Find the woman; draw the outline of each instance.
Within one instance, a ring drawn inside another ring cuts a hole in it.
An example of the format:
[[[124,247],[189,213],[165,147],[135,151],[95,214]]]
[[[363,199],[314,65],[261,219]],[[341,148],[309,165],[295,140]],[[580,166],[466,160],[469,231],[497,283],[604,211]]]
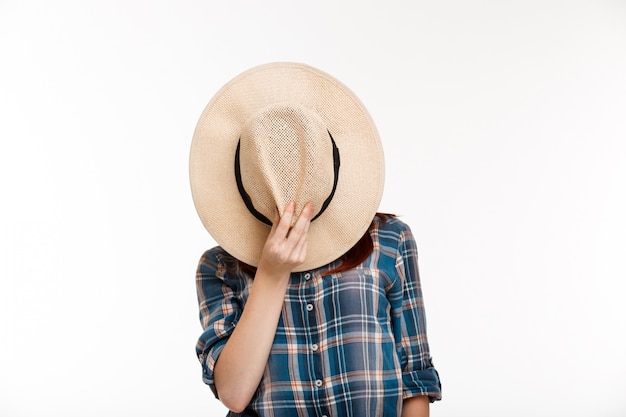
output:
[[[250,69],[226,84],[208,104],[194,133],[190,161],[191,186],[195,205],[202,222],[220,246],[203,254],[196,273],[202,332],[196,351],[203,368],[203,379],[234,416],[427,416],[429,403],[441,398],[440,380],[430,358],[414,240],[409,227],[393,216],[377,213],[384,182],[383,154],[378,133],[366,109],[349,89],[331,76],[304,64],[274,63]]]

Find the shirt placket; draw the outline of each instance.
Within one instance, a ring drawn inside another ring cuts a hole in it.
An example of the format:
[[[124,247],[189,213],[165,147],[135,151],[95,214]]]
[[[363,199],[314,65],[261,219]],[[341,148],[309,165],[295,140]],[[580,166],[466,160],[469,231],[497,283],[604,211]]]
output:
[[[305,292],[304,305],[307,329],[307,347],[311,380],[313,387],[313,396],[315,399],[316,410],[319,417],[329,417],[329,412],[325,405],[327,402],[326,394],[327,395],[326,385],[328,382],[325,378],[323,367],[321,351],[321,343],[318,323],[320,315],[317,310],[319,306],[316,302],[316,298],[319,282],[319,278],[310,272],[305,272],[301,274],[305,282]]]

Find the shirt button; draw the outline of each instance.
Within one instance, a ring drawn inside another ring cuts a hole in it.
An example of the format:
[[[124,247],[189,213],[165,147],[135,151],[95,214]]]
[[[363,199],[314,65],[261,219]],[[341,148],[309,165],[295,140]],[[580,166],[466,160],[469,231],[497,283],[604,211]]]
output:
[[[313,306],[312,304],[307,304],[306,308],[308,311],[312,311],[314,307]]]
[[[315,352],[316,351],[317,351],[319,347],[318,344],[312,344],[311,346],[311,350]]]
[[[319,380],[319,379],[315,381],[315,383],[316,387],[320,388],[323,384],[322,380]]]
[[[311,274],[310,273],[306,273],[304,276],[305,280],[309,280],[311,278]]]

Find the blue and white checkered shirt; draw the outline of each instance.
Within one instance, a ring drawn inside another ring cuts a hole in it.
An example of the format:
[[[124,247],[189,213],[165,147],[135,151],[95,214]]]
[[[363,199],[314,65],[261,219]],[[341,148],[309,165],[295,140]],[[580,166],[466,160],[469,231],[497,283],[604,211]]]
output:
[[[416,243],[408,226],[396,218],[383,221],[376,217],[370,231],[374,245],[373,253],[358,267],[331,275],[324,273],[336,267],[335,263],[310,271],[295,273],[291,275],[272,348],[264,374],[249,407],[261,416],[399,417],[403,398],[426,394],[432,401],[441,399],[441,387],[438,374],[432,363],[427,340],[423,301],[418,272]],[[197,272],[197,288],[201,323],[204,330],[195,348],[203,370],[203,379],[217,396],[213,376],[214,365],[242,313],[253,280],[238,267],[238,262],[221,248],[216,246],[201,257]]]

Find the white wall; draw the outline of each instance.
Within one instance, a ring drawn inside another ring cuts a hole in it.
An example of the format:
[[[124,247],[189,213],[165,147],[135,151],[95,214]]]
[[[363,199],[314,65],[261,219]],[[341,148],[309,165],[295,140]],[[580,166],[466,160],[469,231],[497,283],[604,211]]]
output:
[[[432,406],[432,416],[624,416],[626,411],[624,394],[626,307],[623,301],[626,245],[626,3],[618,1],[316,1],[33,1],[1,0],[0,11],[0,416],[218,416],[226,413],[202,383],[193,345],[201,330],[197,318],[194,273],[200,253],[214,244],[197,218],[190,195],[187,174],[188,149],[197,118],[215,91],[234,75],[254,65],[275,60],[303,61],[329,72],[351,87],[371,111],[383,138],[388,161],[387,186],[381,209],[401,214],[417,234],[433,355],[443,381],[444,401]]]

